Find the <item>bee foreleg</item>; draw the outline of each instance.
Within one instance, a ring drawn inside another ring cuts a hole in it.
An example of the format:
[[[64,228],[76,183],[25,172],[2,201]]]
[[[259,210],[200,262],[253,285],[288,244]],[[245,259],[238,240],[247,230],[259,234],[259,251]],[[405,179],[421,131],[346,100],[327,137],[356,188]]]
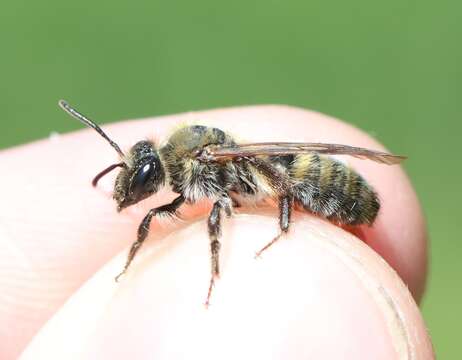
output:
[[[176,198],[170,203],[157,208],[151,209],[142,221],[138,229],[137,240],[133,243],[131,247],[123,270],[120,274],[115,277],[116,282],[127,270],[141,246],[147,237],[149,232],[149,229],[151,221],[154,216],[169,215],[174,215],[177,209],[185,202],[185,198],[181,195]]]
[[[258,257],[266,250],[276,242],[278,241],[283,234],[287,233],[290,225],[291,214],[293,202],[292,196],[283,196],[279,198],[279,221],[280,233],[261,249],[256,253],[255,257]]]
[[[218,201],[214,203],[214,204],[211,212],[208,219],[208,230],[210,242],[211,260],[211,275],[207,297],[205,302],[205,306],[208,307],[211,295],[215,280],[219,275],[219,252],[221,245],[218,239],[220,235],[221,231],[221,211],[222,207],[221,203]]]

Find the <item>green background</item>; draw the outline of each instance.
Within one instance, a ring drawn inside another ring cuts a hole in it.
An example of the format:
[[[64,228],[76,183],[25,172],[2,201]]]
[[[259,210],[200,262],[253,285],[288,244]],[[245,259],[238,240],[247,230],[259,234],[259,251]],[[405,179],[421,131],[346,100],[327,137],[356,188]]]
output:
[[[346,120],[368,131],[398,153],[405,153],[411,158],[405,165],[420,197],[427,215],[431,240],[431,270],[429,288],[423,304],[423,312],[440,359],[456,359],[460,346],[461,294],[461,246],[456,225],[460,221],[461,183],[460,149],[462,76],[461,23],[462,2],[452,1],[368,1],[364,0],[330,1],[235,0],[231,1],[96,1],[82,0],[77,2],[9,0],[0,4],[0,149],[47,136],[53,131],[62,132],[82,128],[78,122],[69,120],[56,106],[57,99],[64,98],[79,106],[100,122],[241,104],[283,103],[311,108]]]

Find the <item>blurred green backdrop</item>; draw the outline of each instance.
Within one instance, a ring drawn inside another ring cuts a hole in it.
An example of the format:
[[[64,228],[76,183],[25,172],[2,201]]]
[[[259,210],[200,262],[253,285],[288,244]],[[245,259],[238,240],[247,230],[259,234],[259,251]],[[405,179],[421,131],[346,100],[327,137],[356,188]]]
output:
[[[423,311],[439,357],[443,359],[458,358],[460,307],[462,298],[460,261],[462,244],[458,238],[456,223],[460,220],[462,197],[458,141],[462,128],[460,98],[462,93],[461,2],[396,0],[373,2],[364,0],[328,1],[237,0],[225,2],[213,1],[96,1],[82,0],[77,2],[8,0],[0,5],[1,72],[0,99],[0,149],[47,136],[53,131],[63,132],[82,127],[76,121],[68,121],[56,104],[58,98],[68,99],[100,122],[233,105],[263,103],[284,103],[311,108],[346,120],[370,132],[394,151],[410,155],[406,167],[417,189],[428,217],[431,240],[431,276]]]

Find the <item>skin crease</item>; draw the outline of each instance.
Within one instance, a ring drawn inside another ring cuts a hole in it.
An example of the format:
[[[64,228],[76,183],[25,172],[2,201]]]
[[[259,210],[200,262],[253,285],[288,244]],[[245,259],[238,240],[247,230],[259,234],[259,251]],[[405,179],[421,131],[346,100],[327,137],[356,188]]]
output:
[[[181,358],[181,354],[170,354],[172,341],[199,357],[215,356],[219,350],[238,356],[237,349],[247,349],[245,354],[273,354],[274,358],[339,357],[335,350],[365,358],[378,348],[393,358],[432,359],[431,345],[414,300],[420,300],[425,287],[427,252],[425,225],[417,198],[402,168],[345,157],[341,157],[363,175],[380,195],[382,207],[374,227],[361,229],[366,243],[384,258],[399,275],[412,293],[413,299],[397,275],[368,247],[344,231],[311,215],[295,215],[289,239],[282,239],[256,262],[251,255],[278,231],[275,213],[257,220],[244,214],[256,210],[242,209],[234,219],[225,219],[222,275],[212,296],[212,307],[206,312],[202,306],[209,277],[208,243],[204,214],[211,207],[206,203],[181,209],[184,221],[174,224],[153,222],[150,236],[125,278],[117,286],[112,279],[122,268],[126,250],[95,276],[96,271],[131,244],[135,237],[137,226],[148,209],[165,203],[175,197],[166,190],[118,215],[110,195],[115,174],[108,175],[95,190],[89,184],[98,171],[117,161],[117,154],[91,129],[0,152],[0,167],[15,175],[0,178],[1,189],[10,189],[2,195],[5,206],[0,209],[0,317],[0,359],[16,359],[37,332],[71,295],[76,295],[39,334],[24,354],[25,359],[39,353],[50,359],[61,351],[79,348],[87,358],[106,358],[119,351],[126,355],[136,350],[138,357]],[[315,112],[283,106],[256,106],[185,114],[104,126],[109,136],[125,149],[146,136],[164,139],[179,122],[218,126],[242,141],[312,141],[342,143],[382,150],[373,139],[351,126]],[[91,338],[78,320],[86,314],[91,318]],[[169,319],[166,309],[176,309],[186,317]],[[331,335],[345,346],[326,346]],[[243,323],[249,336],[236,336]],[[288,329],[281,337],[270,329]],[[375,334],[381,343],[370,341],[370,334]],[[160,339],[153,350],[152,337]],[[176,334],[172,329],[191,329]],[[256,335],[261,331],[270,341]],[[72,121],[63,112],[63,121]],[[88,283],[76,294],[77,289],[90,279]],[[163,254],[155,255],[160,245]]]

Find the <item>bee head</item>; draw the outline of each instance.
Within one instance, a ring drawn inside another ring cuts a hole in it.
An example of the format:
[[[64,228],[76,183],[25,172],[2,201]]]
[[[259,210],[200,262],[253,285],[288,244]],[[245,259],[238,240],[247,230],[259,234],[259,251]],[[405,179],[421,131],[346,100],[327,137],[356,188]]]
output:
[[[119,211],[144,199],[150,196],[158,191],[165,181],[165,173],[157,150],[153,142],[147,141],[140,141],[131,148],[129,153],[125,158],[124,164],[116,179],[113,196],[117,203]]]
[[[73,108],[65,100],[59,100],[60,107],[70,115],[96,131],[114,148],[119,155],[122,161],[110,166],[98,174],[93,180],[92,185],[96,186],[98,181],[109,172],[118,167],[122,168],[116,179],[113,196],[117,203],[119,211],[148,197],[158,191],[159,187],[163,185],[165,181],[165,173],[160,160],[159,154],[154,144],[149,141],[141,141],[137,143],[132,147],[126,156],[117,144],[109,138],[103,130],[94,122]]]

